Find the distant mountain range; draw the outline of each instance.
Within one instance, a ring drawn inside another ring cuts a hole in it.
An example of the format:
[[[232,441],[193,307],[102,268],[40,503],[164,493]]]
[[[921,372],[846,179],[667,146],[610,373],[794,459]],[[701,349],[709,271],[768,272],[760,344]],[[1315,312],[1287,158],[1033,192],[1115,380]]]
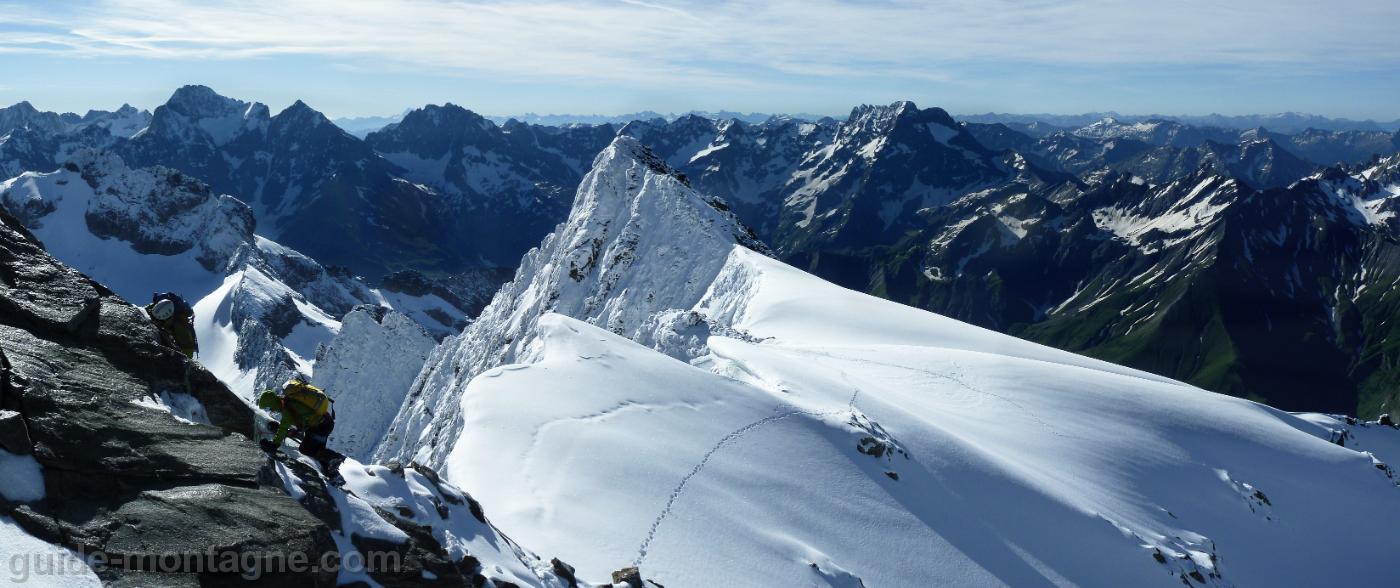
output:
[[[745,113],[729,111],[692,111],[684,113],[662,113],[654,111],[642,111],[620,115],[576,114],[547,114],[527,113],[515,115],[483,115],[487,119],[503,126],[512,120],[532,125],[551,126],[598,125],[623,125],[630,122],[655,120],[670,121],[689,115],[718,120],[737,120],[752,124],[761,123],[771,118],[778,117],[815,121],[828,117],[806,113],[788,114]],[[357,117],[332,119],[334,123],[352,134],[362,138],[370,133],[402,120],[411,109],[399,115],[386,117]]]
[[[0,170],[54,170],[83,148],[113,153],[135,167],[170,167],[248,203],[262,235],[320,261],[419,295],[435,292],[456,307],[473,313],[576,204],[572,198],[596,156],[619,135],[632,137],[692,186],[735,214],[782,259],[836,283],[1001,331],[1118,361],[1220,391],[1262,398],[1280,407],[1374,414],[1393,409],[1400,351],[1386,343],[1389,281],[1395,279],[1394,157],[1400,150],[1400,134],[1376,129],[1285,131],[1109,116],[978,122],[907,102],[855,108],[842,120],[693,114],[671,117],[644,113],[625,123],[543,125],[517,120],[499,122],[452,104],[421,107],[359,139],[301,101],[274,115],[263,105],[220,96],[208,88],[190,85],[148,116],[127,108],[123,120],[147,121],[144,127],[98,123],[114,113],[78,117],[39,112],[24,103],[0,111]],[[1309,373],[1284,377],[1297,365],[1313,365]],[[1283,263],[1308,251],[1309,264]],[[1298,115],[1259,118],[1288,124]]]
[[[1012,124],[1048,130],[1069,130],[1090,125],[1107,118],[1126,123],[1166,120],[1187,125],[1245,130],[1262,127],[1279,133],[1296,134],[1310,130],[1331,131],[1378,131],[1395,132],[1400,129],[1400,119],[1385,121],[1347,119],[1292,112],[1274,114],[1232,115],[1211,114],[1207,115],[1125,115],[1113,112],[1098,112],[1078,114],[1019,114],[990,113],[954,115],[962,122]],[[641,111],[619,115],[551,114],[485,115],[500,125],[512,119],[530,124],[549,126],[621,124],[658,119],[669,121],[688,115],[719,120],[732,119],[751,124],[761,123],[774,116],[809,121],[817,121],[834,116],[808,113],[777,114],[773,113],[745,113],[730,111],[691,111],[684,113],[662,113],[654,111]],[[360,137],[402,119],[410,109],[399,115],[337,118],[332,121],[350,133]]]
[[[1106,118],[1111,118],[1124,122],[1141,122],[1153,120],[1170,120],[1189,125],[1238,129],[1248,129],[1262,127],[1278,132],[1292,134],[1312,129],[1332,131],[1383,131],[1394,132],[1400,129],[1400,119],[1388,121],[1360,120],[1333,118],[1310,114],[1291,112],[1272,114],[1230,115],[1213,114],[1205,115],[1127,115],[1111,112],[1097,112],[1080,114],[1021,114],[999,113],[965,114],[958,117],[962,121],[980,123],[1009,123],[1026,124],[1037,123],[1063,129],[1071,129],[1085,126]]]

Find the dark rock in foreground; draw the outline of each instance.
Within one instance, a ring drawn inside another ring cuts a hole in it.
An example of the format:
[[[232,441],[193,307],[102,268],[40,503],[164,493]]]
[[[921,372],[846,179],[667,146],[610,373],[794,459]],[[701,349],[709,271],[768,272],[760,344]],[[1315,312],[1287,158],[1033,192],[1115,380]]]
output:
[[[315,560],[336,551],[326,528],[279,487],[258,485],[258,473],[267,460],[245,436],[253,427],[253,412],[209,372],[158,342],[156,332],[142,311],[93,281],[51,258],[12,216],[0,215],[0,348],[6,367],[0,405],[16,414],[3,419],[7,446],[27,434],[34,457],[43,468],[45,498],[29,504],[0,503],[0,510],[38,538],[88,554],[103,554],[109,564],[97,570],[105,582],[130,585],[191,584],[240,580],[238,567],[219,569],[221,561],[285,557],[295,551]],[[161,398],[187,393],[203,406],[208,425],[178,419],[162,407]],[[265,585],[315,586],[332,584],[335,576],[307,571],[266,575],[259,581]]]

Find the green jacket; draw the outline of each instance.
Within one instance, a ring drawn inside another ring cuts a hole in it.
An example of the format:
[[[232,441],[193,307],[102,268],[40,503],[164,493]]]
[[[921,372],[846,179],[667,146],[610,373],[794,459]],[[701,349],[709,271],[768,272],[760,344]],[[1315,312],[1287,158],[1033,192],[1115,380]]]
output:
[[[295,426],[304,432],[321,423],[330,408],[330,399],[319,389],[308,384],[303,384],[294,387],[283,396],[271,390],[265,391],[259,400],[259,406],[281,414],[279,427],[272,440],[273,444],[280,444],[287,436],[291,427]]]

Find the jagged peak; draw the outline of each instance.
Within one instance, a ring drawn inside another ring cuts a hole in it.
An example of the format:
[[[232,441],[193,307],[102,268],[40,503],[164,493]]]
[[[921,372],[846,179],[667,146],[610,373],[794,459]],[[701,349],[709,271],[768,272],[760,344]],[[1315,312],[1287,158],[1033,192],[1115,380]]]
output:
[[[443,126],[476,126],[482,128],[493,127],[494,123],[474,111],[447,101],[443,105],[429,104],[406,113],[398,125],[402,127],[410,127],[418,125]]]
[[[500,363],[529,362],[540,350],[534,326],[548,312],[560,313],[604,328],[638,341],[657,342],[683,339],[669,334],[670,312],[690,309],[700,300],[737,245],[769,255],[769,251],[721,200],[700,194],[637,138],[619,134],[596,157],[592,168],[582,180],[568,218],[536,248],[525,255],[513,280],[506,284],[460,337],[447,340],[425,367],[413,387],[422,393],[404,405],[378,451],[377,458],[401,457],[441,465],[463,426],[461,411],[437,411],[435,407],[457,405],[471,378]],[[446,443],[420,447],[426,429],[442,435]]]
[[[177,89],[162,107],[157,108],[157,111],[168,110],[193,118],[212,118],[239,115],[245,119],[257,119],[264,120],[270,118],[270,112],[267,106],[259,102],[251,102],[220,95],[209,87],[200,85],[188,85]]]
[[[149,135],[181,138],[185,140],[202,135],[217,145],[225,144],[248,131],[264,128],[271,118],[268,106],[258,102],[248,102],[220,95],[205,85],[186,85],[176,90],[166,103],[156,108],[149,127]],[[141,133],[140,138],[147,137],[147,133]]]
[[[920,110],[914,102],[907,100],[902,100],[885,105],[862,104],[853,108],[848,118],[848,122],[853,122],[859,119],[874,116],[897,116],[906,112],[916,111]]]
[[[636,138],[619,132],[608,146],[594,158],[593,170],[598,170],[622,162],[634,161],[639,163],[655,174],[671,177],[686,187],[690,187],[690,183],[687,177],[667,164],[665,160],[658,156],[648,147]]]
[[[316,126],[323,123],[327,124],[331,124],[329,119],[321,112],[311,107],[299,99],[276,115],[274,119],[280,121],[288,121]]]
[[[220,95],[211,88],[201,85],[185,85],[176,90],[166,102],[164,106],[172,108],[184,114],[195,115],[221,114],[233,109],[246,110],[250,103]]]
[[[28,100],[23,100],[8,107],[0,108],[0,111],[6,111],[28,115],[36,114],[39,112]]]
[[[963,128],[947,111],[939,107],[919,108],[913,101],[901,100],[884,106],[862,105],[853,109],[844,126],[853,129],[868,131],[888,132],[898,127],[914,124],[931,123],[941,125],[963,133]]]

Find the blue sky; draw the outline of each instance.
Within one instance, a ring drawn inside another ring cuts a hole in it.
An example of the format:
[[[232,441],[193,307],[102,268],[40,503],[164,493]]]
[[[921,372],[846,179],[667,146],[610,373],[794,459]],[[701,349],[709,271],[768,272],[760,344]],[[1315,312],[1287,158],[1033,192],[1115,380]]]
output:
[[[332,116],[388,115],[428,103],[453,102],[487,114],[719,110],[843,114],[853,105],[907,99],[959,113],[994,111],[1074,113],[1096,111],[1173,114],[1307,112],[1344,118],[1400,119],[1400,2],[1389,0],[1252,0],[1214,1],[1038,0],[753,0],[706,2],[658,0],[346,2],[292,0],[188,3],[163,0],[96,0],[65,2],[0,2],[0,104],[29,100],[42,109],[81,111],[129,104],[152,109],[181,84],[203,83],[226,95],[264,102],[277,110],[299,98]]]

